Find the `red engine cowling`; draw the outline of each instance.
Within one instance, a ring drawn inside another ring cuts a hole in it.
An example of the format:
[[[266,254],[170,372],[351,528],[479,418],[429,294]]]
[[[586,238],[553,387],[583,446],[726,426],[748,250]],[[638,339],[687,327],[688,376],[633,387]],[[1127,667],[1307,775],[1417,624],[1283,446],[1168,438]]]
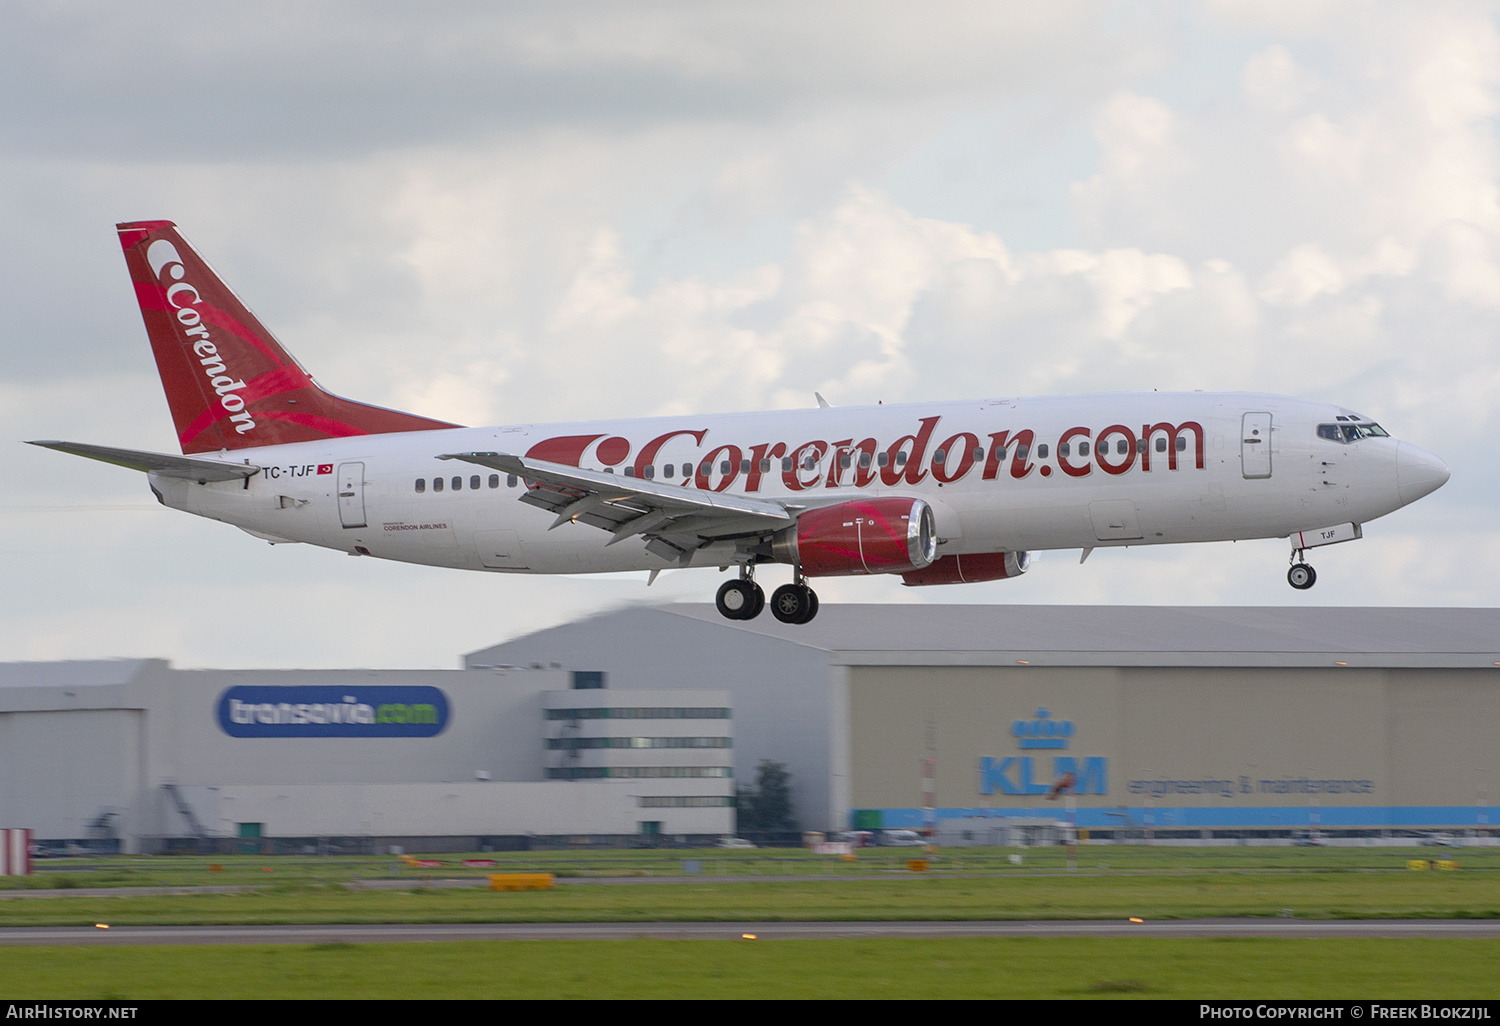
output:
[[[925,568],[903,574],[903,583],[907,586],[921,586],[991,581],[1015,577],[1025,573],[1029,566],[1030,556],[1028,552],[1022,551],[943,556]]]
[[[832,506],[811,509],[801,514],[796,525],[779,533],[773,540],[773,553],[778,560],[800,566],[803,575],[814,577],[891,573],[904,574],[929,566],[937,556],[933,509],[921,499],[884,497],[856,500]]]

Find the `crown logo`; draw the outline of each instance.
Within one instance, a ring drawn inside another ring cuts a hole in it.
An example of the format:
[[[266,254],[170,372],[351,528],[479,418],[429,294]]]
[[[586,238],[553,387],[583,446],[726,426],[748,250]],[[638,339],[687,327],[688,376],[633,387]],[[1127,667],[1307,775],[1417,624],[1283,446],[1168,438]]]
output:
[[[1018,746],[1022,749],[1067,749],[1075,729],[1072,721],[1061,721],[1053,720],[1048,709],[1040,707],[1035,714],[1035,718],[1028,720],[1024,719],[1014,721],[1011,727],[1011,734],[1018,739]]]

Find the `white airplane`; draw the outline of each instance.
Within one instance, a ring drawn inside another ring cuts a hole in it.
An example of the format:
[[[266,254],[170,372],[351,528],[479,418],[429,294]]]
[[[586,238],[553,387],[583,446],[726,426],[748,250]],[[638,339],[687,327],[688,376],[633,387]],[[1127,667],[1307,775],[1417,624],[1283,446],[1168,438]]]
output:
[[[819,608],[808,578],[893,573],[915,586],[1007,579],[1027,572],[1031,551],[1162,544],[1282,537],[1291,539],[1290,585],[1309,589],[1317,579],[1304,550],[1361,537],[1361,525],[1429,494],[1450,477],[1444,462],[1348,409],[1295,398],[1249,393],[1136,393],[829,408],[739,414],[470,428],[346,400],[322,390],[166,220],[116,226],[180,441],[182,456],[57,441],[36,444],[146,472],[152,492],[168,507],[229,523],[271,543],[304,542],[354,554],[465,569],[537,574],[636,571],[702,566],[740,570],[718,590],[717,608],[731,620],[758,617],[767,601],[754,576],[761,563],[789,563],[793,578],[770,597],[771,612],[784,623],[807,623]]]

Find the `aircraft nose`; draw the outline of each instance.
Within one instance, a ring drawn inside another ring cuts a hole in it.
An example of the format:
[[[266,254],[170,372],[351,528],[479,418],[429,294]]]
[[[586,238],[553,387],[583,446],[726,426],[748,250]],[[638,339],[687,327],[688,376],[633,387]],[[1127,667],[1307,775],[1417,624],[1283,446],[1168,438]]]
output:
[[[1399,497],[1404,506],[1434,491],[1448,481],[1450,474],[1448,466],[1436,456],[1418,447],[1405,442],[1399,442],[1397,452],[1397,480]]]

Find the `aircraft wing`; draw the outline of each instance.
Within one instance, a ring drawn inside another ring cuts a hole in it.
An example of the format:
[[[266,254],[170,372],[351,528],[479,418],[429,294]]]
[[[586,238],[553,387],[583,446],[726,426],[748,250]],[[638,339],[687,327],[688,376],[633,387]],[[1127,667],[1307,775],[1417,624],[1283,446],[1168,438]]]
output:
[[[609,545],[637,535],[647,537],[649,550],[665,559],[677,559],[711,541],[765,535],[794,524],[796,515],[780,503],[741,496],[733,496],[598,472],[496,452],[452,453],[438,457],[472,463],[521,477],[528,487],[520,501],[558,514],[551,528],[577,521],[612,533]]]
[[[164,476],[189,479],[201,482],[217,482],[248,479],[261,471],[261,467],[247,462],[235,463],[203,457],[164,454],[53,440],[37,440],[28,443],[144,472],[155,472]]]

